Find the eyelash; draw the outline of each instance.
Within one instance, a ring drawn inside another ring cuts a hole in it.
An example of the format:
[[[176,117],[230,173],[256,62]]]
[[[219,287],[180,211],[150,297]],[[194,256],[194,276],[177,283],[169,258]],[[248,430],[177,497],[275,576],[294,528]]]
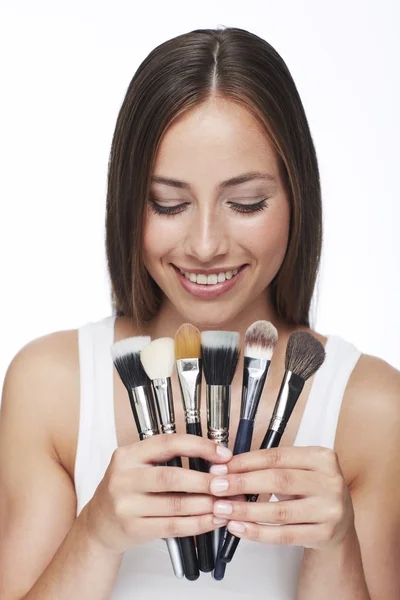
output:
[[[250,214],[261,211],[268,207],[267,201],[268,197],[264,197],[256,203],[251,204],[247,205],[230,202],[229,203],[235,212],[243,214]],[[150,207],[153,212],[158,215],[164,215],[171,216],[179,214],[185,210],[185,206],[189,203],[183,203],[179,205],[172,207],[164,207],[160,205],[156,202],[156,199],[151,197],[150,200]]]

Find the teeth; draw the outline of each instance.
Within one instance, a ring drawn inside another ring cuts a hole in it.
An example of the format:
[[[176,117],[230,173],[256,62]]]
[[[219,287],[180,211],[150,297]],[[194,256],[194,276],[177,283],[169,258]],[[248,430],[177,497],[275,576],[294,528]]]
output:
[[[229,280],[238,273],[239,269],[235,269],[231,271],[221,272],[218,274],[207,275],[205,274],[199,274],[197,275],[193,273],[182,271],[184,270],[179,269],[182,275],[183,275],[188,279],[193,282],[202,285],[213,285],[224,282],[225,280]]]
[[[218,281],[218,276],[217,274],[207,275],[207,283],[208,285],[212,284],[216,284]]]

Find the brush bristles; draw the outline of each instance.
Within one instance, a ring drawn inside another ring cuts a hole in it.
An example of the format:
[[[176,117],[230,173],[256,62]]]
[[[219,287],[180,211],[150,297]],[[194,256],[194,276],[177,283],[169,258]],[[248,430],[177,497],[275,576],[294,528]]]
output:
[[[236,332],[222,331],[206,331],[201,333],[202,351],[202,356],[205,379],[208,385],[231,385],[236,369],[240,353],[239,344],[240,335]]]
[[[151,342],[144,348],[140,354],[142,364],[147,374],[151,380],[171,377],[175,363],[174,342],[173,338],[166,337],[162,338],[159,338]]]
[[[303,331],[297,331],[292,334],[289,339],[286,352],[285,365],[286,370],[290,370],[306,380],[314,374],[318,370],[325,360],[325,351],[323,345],[310,333]]]
[[[275,327],[268,321],[261,320],[254,323],[246,330],[244,355],[251,358],[256,358],[268,360],[271,360],[278,338],[278,333]]]
[[[186,359],[201,359],[201,335],[199,330],[194,326],[188,323],[185,323],[180,327],[176,333],[174,343],[175,341],[175,360]]]
[[[128,390],[145,385],[150,385],[150,381],[144,370],[140,360],[140,350],[150,343],[151,338],[148,336],[139,336],[121,340],[111,345],[111,353],[115,367],[124,385]]]

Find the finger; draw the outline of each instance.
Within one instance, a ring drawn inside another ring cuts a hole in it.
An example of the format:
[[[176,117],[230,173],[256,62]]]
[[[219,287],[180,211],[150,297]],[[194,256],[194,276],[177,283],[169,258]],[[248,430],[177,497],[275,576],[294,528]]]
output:
[[[196,458],[200,457],[210,462],[217,463],[224,463],[231,459],[232,455],[231,450],[215,443],[210,440],[195,435],[187,434],[176,434],[172,435],[156,435],[152,437],[133,444],[119,447],[113,452],[113,461],[120,461],[121,467],[130,468],[133,466],[137,466],[138,462],[142,464],[151,464],[165,462],[177,456],[191,457]]]
[[[246,523],[238,521],[229,521],[227,527],[229,531],[237,537],[270,544],[303,546],[309,548],[318,548],[322,543],[331,539],[333,532],[332,526],[324,524],[317,524],[285,525],[280,526],[268,525],[261,525],[253,523]]]
[[[314,471],[321,471],[327,473],[341,473],[339,462],[336,452],[328,448],[315,446],[317,447],[280,447],[248,452],[234,456],[227,466],[229,473],[236,473],[275,468],[300,469]]]
[[[141,507],[135,511],[135,514],[145,517],[155,516],[159,517],[168,516],[194,516],[198,515],[209,514],[213,512],[214,502],[214,497],[203,494],[183,494],[179,493],[173,494],[161,494],[148,494],[141,503]]]
[[[187,492],[199,494],[210,494],[210,486],[213,476],[207,473],[176,467],[155,466],[151,468],[138,469],[144,473],[132,480],[132,491],[139,492]]]
[[[135,519],[131,524],[129,528],[132,536],[142,535],[151,538],[169,538],[191,536],[196,536],[216,529],[227,524],[227,520],[223,520],[219,519],[219,522],[214,523],[215,518],[213,514],[209,514],[196,517],[152,517],[141,519]]]
[[[256,522],[276,524],[296,524],[319,523],[325,520],[328,516],[327,511],[321,503],[316,502],[314,498],[306,498],[295,502],[291,501],[285,502],[234,502],[223,499],[216,501],[214,505],[214,514],[219,517],[237,521]]]
[[[243,494],[277,494],[308,496],[311,495],[324,494],[324,483],[329,484],[325,481],[328,476],[321,477],[320,473],[295,469],[271,469],[262,471],[254,471],[225,476],[224,478],[216,477],[211,481],[210,488],[211,494],[218,496],[236,495]]]

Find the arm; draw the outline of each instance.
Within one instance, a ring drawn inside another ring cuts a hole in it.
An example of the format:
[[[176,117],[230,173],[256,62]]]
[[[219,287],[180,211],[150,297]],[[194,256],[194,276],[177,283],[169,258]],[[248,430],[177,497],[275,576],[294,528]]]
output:
[[[349,437],[348,446],[358,458],[358,474],[350,488],[355,516],[355,528],[336,551],[326,553],[305,549],[299,585],[299,600],[311,600],[323,597],[327,600],[339,598],[343,600],[397,600],[400,596],[399,562],[400,558],[400,463],[399,459],[400,439],[400,373],[382,361],[371,357],[362,357],[362,362],[350,386],[346,420],[349,424]]]
[[[108,599],[119,568],[121,555],[107,551],[93,540],[87,532],[85,508],[76,520],[76,498],[72,481],[59,461],[52,442],[54,427],[54,415],[70,402],[71,382],[71,370],[60,357],[67,332],[62,332],[36,340],[21,350],[13,360],[7,372],[4,384],[0,423],[0,600],[71,599],[83,597],[87,600]]]

